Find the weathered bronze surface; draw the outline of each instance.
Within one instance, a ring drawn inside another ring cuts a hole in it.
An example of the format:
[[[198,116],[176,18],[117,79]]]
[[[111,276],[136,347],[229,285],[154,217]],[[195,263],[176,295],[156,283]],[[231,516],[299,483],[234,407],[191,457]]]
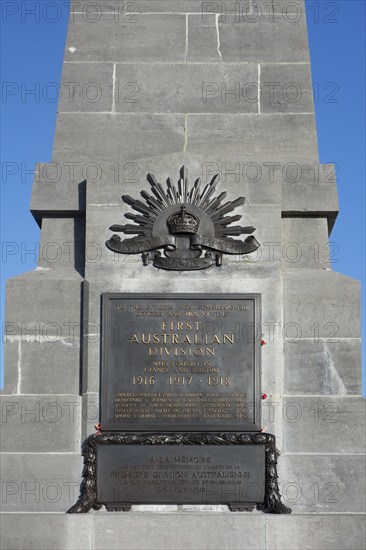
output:
[[[122,195],[122,200],[140,214],[126,213],[125,217],[136,224],[120,225],[116,224],[110,227],[111,231],[137,236],[123,241],[116,233],[106,242],[106,246],[113,252],[121,254],[142,254],[143,265],[147,266],[152,261],[154,266],[161,269],[181,271],[206,269],[214,265],[221,266],[223,253],[239,255],[253,253],[260,245],[252,234],[256,229],[251,226],[230,225],[240,220],[242,215],[226,216],[244,203],[246,198],[240,197],[233,201],[223,202],[227,195],[226,191],[215,197],[217,186],[219,182],[219,174],[215,175],[209,183],[201,188],[201,179],[197,179],[190,189],[187,167],[182,166],[180,173],[180,178],[175,186],[169,177],[165,188],[151,173],[147,176],[153,195],[141,190],[141,196],[145,201],[137,200],[127,195]],[[249,235],[244,241],[231,238],[243,234]]]
[[[126,430],[138,431],[151,430],[167,431],[176,430],[260,430],[260,390],[259,386],[260,366],[260,299],[258,295],[162,294],[103,294],[103,345],[101,411],[101,422],[103,430],[111,431]]]
[[[97,502],[112,506],[121,503],[180,504],[189,503],[193,504],[260,503],[264,502],[265,459],[263,446],[251,446],[244,450],[238,446],[234,447],[207,445],[195,446],[183,446],[171,445],[146,447],[133,445],[121,446],[99,446],[97,450]]]
[[[86,513],[93,508],[97,510],[106,505],[107,509],[128,511],[133,503],[191,503],[196,504],[211,503],[225,503],[233,511],[251,510],[256,506],[265,512],[276,514],[288,514],[292,511],[282,503],[278,485],[276,444],[274,436],[266,433],[234,432],[207,433],[107,433],[90,435],[84,450],[83,480],[79,499],[67,513]]]

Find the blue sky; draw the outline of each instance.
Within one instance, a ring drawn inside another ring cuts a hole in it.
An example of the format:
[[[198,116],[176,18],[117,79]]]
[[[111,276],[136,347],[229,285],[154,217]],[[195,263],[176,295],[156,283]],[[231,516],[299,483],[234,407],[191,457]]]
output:
[[[30,0],[26,1],[2,0],[2,40],[1,77],[6,86],[7,95],[2,94],[1,157],[1,212],[2,270],[1,291],[3,316],[5,279],[33,269],[36,265],[36,244],[39,239],[38,227],[29,211],[34,165],[37,161],[46,162],[51,159],[57,108],[57,102],[52,100],[52,87],[44,86],[48,83],[60,81],[68,17],[67,0],[53,2]],[[306,1],[313,81],[316,91],[316,111],[320,159],[322,163],[335,162],[338,166],[338,185],[340,212],[330,240],[339,246],[333,269],[357,279],[365,279],[365,34],[365,0]],[[35,8],[41,10],[39,21],[24,9],[25,4],[28,11]],[[59,9],[52,8],[52,4],[59,4]],[[36,94],[28,93],[32,88]],[[44,5],[48,6],[42,15]]]

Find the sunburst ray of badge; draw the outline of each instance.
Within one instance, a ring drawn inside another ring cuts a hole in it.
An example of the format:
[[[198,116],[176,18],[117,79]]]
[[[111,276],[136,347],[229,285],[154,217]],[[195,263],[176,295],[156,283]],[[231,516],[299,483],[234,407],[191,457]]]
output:
[[[150,184],[152,194],[144,190],[140,194],[144,201],[135,199],[128,195],[123,195],[122,200],[140,214],[126,213],[124,217],[136,223],[123,225],[111,225],[110,230],[117,233],[123,233],[137,236],[130,241],[151,237],[154,223],[158,216],[167,208],[174,205],[191,204],[196,206],[205,212],[212,220],[215,230],[215,235],[220,238],[227,238],[231,236],[250,235],[256,230],[251,226],[230,225],[241,220],[242,215],[226,216],[238,207],[244,205],[245,197],[240,197],[235,200],[223,203],[227,196],[227,191],[215,196],[216,189],[219,183],[219,177],[217,173],[204,187],[200,178],[196,179],[191,188],[189,184],[187,167],[183,166],[180,171],[180,176],[176,187],[170,177],[166,181],[166,189],[159,183],[154,175],[150,173],[146,177]]]

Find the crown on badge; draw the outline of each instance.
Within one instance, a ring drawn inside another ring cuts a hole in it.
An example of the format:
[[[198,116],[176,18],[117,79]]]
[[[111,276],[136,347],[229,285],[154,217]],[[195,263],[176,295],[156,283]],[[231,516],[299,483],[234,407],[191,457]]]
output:
[[[184,235],[195,234],[198,232],[200,221],[197,217],[187,211],[186,206],[182,205],[179,212],[176,212],[170,216],[167,220],[167,224],[170,234],[180,234]]]

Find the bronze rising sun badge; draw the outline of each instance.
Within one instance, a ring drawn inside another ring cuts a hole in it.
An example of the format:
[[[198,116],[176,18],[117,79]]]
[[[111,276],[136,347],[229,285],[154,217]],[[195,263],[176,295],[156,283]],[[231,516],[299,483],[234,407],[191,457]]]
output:
[[[254,252],[260,245],[252,234],[255,230],[253,226],[245,227],[231,224],[241,220],[241,215],[226,216],[246,202],[244,197],[223,203],[228,193],[224,192],[214,197],[219,180],[218,174],[202,189],[200,177],[190,189],[187,169],[183,166],[180,172],[180,178],[176,187],[170,178],[167,179],[166,190],[156,179],[154,175],[148,174],[147,179],[151,186],[152,195],[145,191],[140,191],[144,202],[125,195],[121,199],[140,214],[126,213],[125,217],[136,224],[114,225],[109,228],[114,232],[137,236],[122,241],[116,233],[106,242],[106,246],[115,253],[128,254],[142,253],[142,263],[146,266],[152,261],[154,266],[161,269],[181,271],[206,269],[213,265],[222,266],[222,254],[241,255]],[[244,234],[250,235],[244,240],[237,240],[230,237]]]

